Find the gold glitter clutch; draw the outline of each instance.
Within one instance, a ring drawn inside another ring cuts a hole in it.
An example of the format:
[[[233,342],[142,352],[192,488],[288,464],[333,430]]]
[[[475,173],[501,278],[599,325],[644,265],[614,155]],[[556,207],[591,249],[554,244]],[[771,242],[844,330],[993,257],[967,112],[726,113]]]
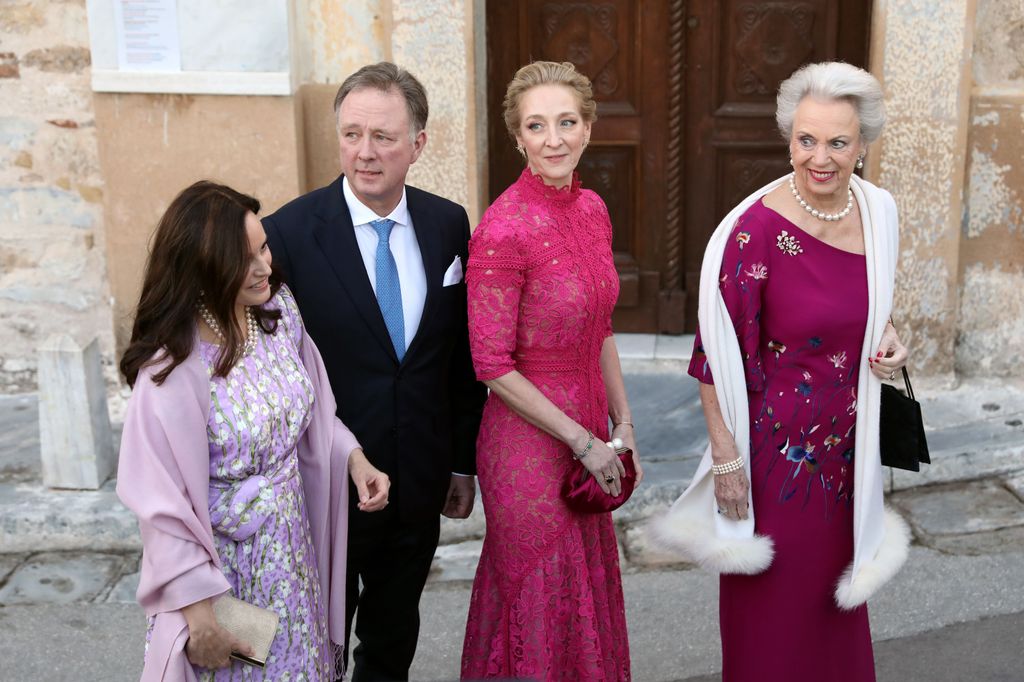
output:
[[[232,658],[247,664],[262,668],[264,667],[274,638],[276,634],[280,615],[272,610],[261,608],[226,594],[214,600],[212,608],[219,625],[236,637],[251,646],[254,653],[252,657],[237,653],[231,653]]]

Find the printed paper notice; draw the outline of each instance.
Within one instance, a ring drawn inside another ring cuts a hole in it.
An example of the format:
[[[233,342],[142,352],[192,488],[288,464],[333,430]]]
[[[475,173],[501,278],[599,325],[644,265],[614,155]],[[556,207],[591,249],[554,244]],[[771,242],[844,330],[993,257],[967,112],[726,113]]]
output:
[[[181,57],[178,31],[177,0],[114,0],[119,69],[126,71],[143,71],[164,72],[181,70]]]

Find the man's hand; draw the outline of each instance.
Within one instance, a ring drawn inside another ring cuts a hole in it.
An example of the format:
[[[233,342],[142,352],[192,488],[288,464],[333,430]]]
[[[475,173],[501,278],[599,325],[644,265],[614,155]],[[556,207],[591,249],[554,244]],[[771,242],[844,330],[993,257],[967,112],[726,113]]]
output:
[[[459,519],[467,518],[472,511],[476,492],[475,477],[471,476],[463,476],[452,474],[450,486],[442,514],[448,518]]]

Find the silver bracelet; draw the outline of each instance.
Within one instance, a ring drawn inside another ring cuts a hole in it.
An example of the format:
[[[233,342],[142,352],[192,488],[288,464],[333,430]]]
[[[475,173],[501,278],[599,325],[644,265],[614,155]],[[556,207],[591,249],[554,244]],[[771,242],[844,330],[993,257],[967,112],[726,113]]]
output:
[[[573,453],[574,459],[579,460],[583,459],[588,455],[591,450],[593,446],[595,436],[592,432],[588,430],[588,441],[582,451],[578,453]]]
[[[713,464],[711,468],[714,475],[722,475],[732,473],[743,469],[744,465],[744,461],[742,457],[738,457],[737,459],[723,464]]]

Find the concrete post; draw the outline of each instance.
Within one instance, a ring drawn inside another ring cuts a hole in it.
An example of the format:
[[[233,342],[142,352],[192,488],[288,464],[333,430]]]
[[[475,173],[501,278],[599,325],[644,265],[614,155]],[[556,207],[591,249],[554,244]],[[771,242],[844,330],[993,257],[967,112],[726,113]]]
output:
[[[114,471],[116,462],[101,366],[98,339],[94,339],[82,348],[69,335],[59,334],[48,338],[40,348],[38,366],[40,439],[44,485],[55,488],[98,489]]]

